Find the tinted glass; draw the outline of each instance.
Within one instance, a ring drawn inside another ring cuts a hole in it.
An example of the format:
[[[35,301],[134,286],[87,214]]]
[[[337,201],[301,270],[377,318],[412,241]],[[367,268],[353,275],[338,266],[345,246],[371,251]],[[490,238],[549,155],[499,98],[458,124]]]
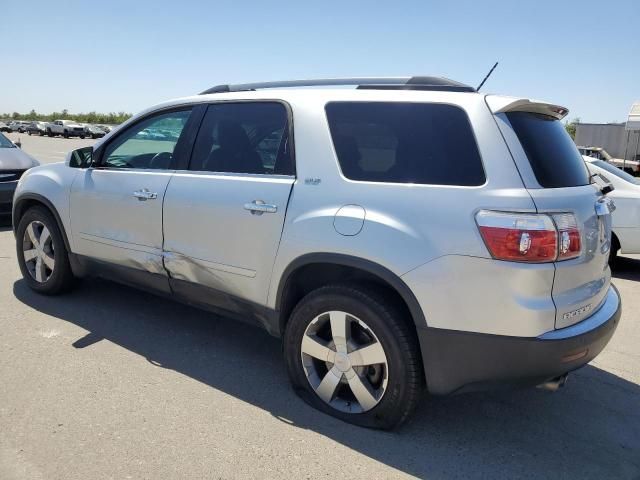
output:
[[[514,112],[506,114],[527,156],[538,182],[542,187],[549,188],[571,187],[589,184],[589,175],[583,159],[573,141],[560,121],[546,115],[524,112]]]
[[[602,160],[598,160],[591,163],[597,166],[618,177],[628,182],[632,183],[636,185],[640,185],[640,179],[637,178],[611,164],[606,162]]]
[[[284,105],[274,102],[216,103],[209,106],[196,140],[190,166],[191,170],[216,172],[290,175],[294,173],[292,158],[288,146],[288,115]]]
[[[0,134],[0,148],[16,148],[14,144],[7,138],[1,133]]]
[[[352,180],[403,183],[473,186],[482,185],[485,181],[483,166],[467,115],[462,109],[451,105],[390,102],[363,103],[359,102],[338,102],[327,104],[326,110],[334,146],[344,176]]]
[[[148,118],[126,130],[117,137],[106,147],[101,164],[102,167],[117,168],[168,169],[172,166],[174,150],[190,115],[191,109],[161,114]]]

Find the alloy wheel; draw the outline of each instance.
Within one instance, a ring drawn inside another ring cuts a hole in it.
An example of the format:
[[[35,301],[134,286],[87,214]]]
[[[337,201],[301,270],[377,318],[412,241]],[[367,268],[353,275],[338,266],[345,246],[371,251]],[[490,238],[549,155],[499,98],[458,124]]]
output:
[[[372,409],[380,402],[386,390],[388,378],[388,368],[387,357],[380,341],[366,323],[352,315],[341,311],[330,311],[319,315],[313,319],[307,327],[302,338],[301,351],[302,365],[309,383],[319,398],[332,407],[344,413],[362,413]]]
[[[55,266],[55,253],[52,238],[49,230],[41,221],[32,221],[25,230],[23,238],[23,256],[25,264],[30,275],[39,283],[45,283],[52,276]]]

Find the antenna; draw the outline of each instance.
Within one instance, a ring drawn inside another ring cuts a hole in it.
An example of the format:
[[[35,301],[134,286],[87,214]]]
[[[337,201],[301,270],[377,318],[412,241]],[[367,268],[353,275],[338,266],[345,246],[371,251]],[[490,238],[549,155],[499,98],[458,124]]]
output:
[[[480,89],[484,84],[495,69],[498,66],[498,62],[496,62],[484,78],[477,88],[476,91],[479,91]]]

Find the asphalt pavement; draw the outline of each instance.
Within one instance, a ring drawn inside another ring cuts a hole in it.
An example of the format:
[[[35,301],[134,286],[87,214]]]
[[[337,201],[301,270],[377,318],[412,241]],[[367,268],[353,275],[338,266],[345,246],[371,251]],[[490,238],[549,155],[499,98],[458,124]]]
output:
[[[87,138],[83,139],[76,137],[66,139],[62,137],[51,137],[35,135],[30,135],[23,133],[12,132],[5,134],[10,139],[15,142],[19,139],[22,144],[22,149],[35,158],[43,164],[60,162],[64,161],[66,154],[70,151],[87,146],[93,145],[97,140]]]

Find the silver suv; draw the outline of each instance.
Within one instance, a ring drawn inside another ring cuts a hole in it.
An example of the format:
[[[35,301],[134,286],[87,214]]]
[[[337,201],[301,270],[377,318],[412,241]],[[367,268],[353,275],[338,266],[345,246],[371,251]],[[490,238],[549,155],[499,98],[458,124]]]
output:
[[[196,96],[170,101],[138,114],[92,147],[71,152],[65,163],[33,168],[22,177],[16,191],[13,214],[19,264],[26,283],[37,292],[54,295],[70,288],[75,277],[100,275],[254,323],[283,338],[285,363],[294,389],[313,406],[343,420],[368,427],[393,428],[409,417],[424,391],[440,395],[479,389],[499,384],[559,386],[569,372],[591,361],[612,337],[620,317],[620,297],[610,282],[609,256],[612,206],[604,189],[592,183],[581,157],[559,120],[568,112],[564,107],[526,99],[481,94],[463,84],[436,77],[346,79],[217,86]]]

